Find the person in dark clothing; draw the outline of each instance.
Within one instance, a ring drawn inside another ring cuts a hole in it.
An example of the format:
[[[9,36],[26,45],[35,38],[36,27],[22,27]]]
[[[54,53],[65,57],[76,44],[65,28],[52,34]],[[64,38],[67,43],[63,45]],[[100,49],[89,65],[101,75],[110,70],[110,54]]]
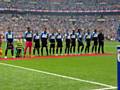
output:
[[[98,48],[98,52],[99,54],[101,49],[103,55],[104,53],[104,34],[102,33],[102,29],[98,35],[98,41],[99,45]]]
[[[98,41],[98,34],[96,29],[95,29],[92,35],[93,44],[92,49],[92,54],[95,50],[95,53],[97,53],[97,49]]]
[[[35,55],[36,49],[37,51],[38,57],[40,54],[40,50],[39,52],[40,46],[40,36],[38,32],[34,35],[33,39],[34,43],[33,55]]]
[[[78,29],[77,36],[78,41],[77,39],[78,43],[78,54],[82,53],[84,48],[83,40],[83,36],[81,32],[81,29]],[[81,48],[81,53],[80,50],[80,46]]]
[[[70,39],[70,33],[68,31],[65,35],[65,39],[66,45],[65,50],[65,54],[69,54],[70,52],[70,41],[71,37]]]
[[[91,40],[91,34],[89,29],[85,35],[86,46],[85,49],[85,53],[89,53]]]
[[[59,31],[56,37],[57,46],[56,50],[56,54],[58,54],[58,50],[60,49],[60,54],[62,54],[63,41],[61,40],[63,40],[63,36],[61,35],[60,30]]]
[[[55,39],[56,37],[54,33],[53,33],[49,36],[50,48],[49,52],[51,56],[51,50],[54,56],[55,53]]]
[[[43,48],[46,48],[46,52],[48,57],[48,48],[47,44],[48,36],[47,29],[46,27],[44,31],[41,35],[41,44],[42,42],[41,54],[43,57]]]
[[[75,54],[76,45],[76,41],[77,35],[75,34],[75,30],[73,30],[71,36],[71,44],[70,51],[73,55],[73,52]]]

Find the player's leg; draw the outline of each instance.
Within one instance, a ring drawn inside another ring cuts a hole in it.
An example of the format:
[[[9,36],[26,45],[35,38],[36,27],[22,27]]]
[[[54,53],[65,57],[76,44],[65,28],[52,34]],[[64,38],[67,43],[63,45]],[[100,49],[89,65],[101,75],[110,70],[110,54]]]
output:
[[[7,57],[8,49],[6,47],[5,53],[5,57]]]
[[[56,53],[57,55],[58,53],[59,43],[57,41]]]
[[[50,47],[49,52],[51,56],[52,46],[52,45],[50,45]]]
[[[53,56],[55,53],[55,47],[53,47]]]
[[[95,53],[97,53],[97,45],[95,45]]]
[[[60,54],[62,54],[62,47],[60,47]]]
[[[21,53],[22,49],[16,49],[17,51],[16,56],[17,58],[21,57]]]
[[[70,45],[67,49],[67,54],[70,54]]]
[[[104,43],[103,41],[101,46],[102,52],[103,55],[104,53]]]
[[[48,47],[46,45],[46,49],[47,57],[49,55],[48,52]]]
[[[33,54],[34,56],[35,54],[36,50],[37,46],[36,48],[37,44],[38,43],[34,42]]]
[[[88,46],[88,54],[90,50],[90,46]]]
[[[7,41],[7,44],[5,52],[5,58],[7,58],[8,49],[9,47],[9,43]]]
[[[33,51],[33,55],[35,55],[36,48],[34,47]]]
[[[95,45],[93,43],[92,50],[92,54],[94,51]]]
[[[69,40],[67,50],[67,54],[70,54],[70,42]]]
[[[70,52],[72,55],[72,44],[71,42],[70,48]]]
[[[58,46],[56,49],[56,54],[58,54]]]
[[[26,54],[28,46],[28,42],[26,40],[24,52],[24,56],[25,58]]]
[[[40,54],[39,47],[38,49],[37,47],[37,51],[38,57]]]
[[[83,52],[84,48],[84,44],[82,44],[81,53]]]
[[[101,45],[99,41],[98,52],[99,54],[100,52]]]
[[[14,59],[14,46],[12,42],[11,44],[11,54]]]
[[[68,51],[68,42],[66,40],[65,52],[66,55]]]
[[[43,49],[44,47],[42,45],[41,50],[41,56],[43,56]]]
[[[22,57],[22,49],[19,49],[19,57]]]
[[[88,54],[90,51],[90,39],[88,42]]]
[[[14,55],[14,49],[11,49],[11,54],[13,58]]]
[[[87,53],[88,48],[88,44],[86,40],[86,42],[85,53]]]
[[[66,54],[68,49],[66,45],[65,50],[65,54]]]
[[[78,43],[78,50],[77,48],[79,54],[80,52],[80,45]]]
[[[19,53],[18,48],[14,49],[17,51],[15,51],[16,53],[16,58],[17,58]]]
[[[75,51],[76,47],[75,45],[73,48],[74,55],[75,53],[76,49]]]
[[[32,42],[30,42],[29,49],[29,56],[31,56],[32,48]]]
[[[55,44],[53,44],[53,49],[52,47],[53,51],[52,52],[54,56],[55,52]]]

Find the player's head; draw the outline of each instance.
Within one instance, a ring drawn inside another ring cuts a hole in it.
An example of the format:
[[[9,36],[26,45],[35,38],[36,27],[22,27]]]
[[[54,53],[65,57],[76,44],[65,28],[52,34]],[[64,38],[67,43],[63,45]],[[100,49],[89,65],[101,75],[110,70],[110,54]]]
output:
[[[11,31],[10,27],[6,28],[8,29],[8,33],[11,33]]]
[[[44,30],[45,34],[47,32],[47,28],[45,26]]]
[[[75,33],[75,30],[73,28],[72,32]]]
[[[97,29],[95,29],[94,32],[97,32]]]
[[[89,30],[88,28],[87,33],[90,34],[90,29]]]
[[[81,29],[78,29],[78,32],[81,32]]]
[[[60,35],[61,30],[59,28],[58,32]]]
[[[38,31],[37,33],[36,31],[36,35],[39,35]]]
[[[31,31],[30,27],[27,27],[27,31],[30,32]]]

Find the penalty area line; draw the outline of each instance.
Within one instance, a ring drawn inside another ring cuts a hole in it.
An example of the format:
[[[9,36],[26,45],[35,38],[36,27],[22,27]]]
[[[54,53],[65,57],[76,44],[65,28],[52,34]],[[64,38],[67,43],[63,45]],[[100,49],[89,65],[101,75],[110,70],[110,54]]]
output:
[[[114,86],[106,84],[93,81],[86,80],[78,78],[67,76],[62,75],[49,72],[39,70],[35,69],[33,69],[25,67],[15,65],[4,63],[0,63],[0,65],[9,66],[10,67],[17,68],[29,71],[36,72],[44,74],[58,77],[67,79],[76,81],[83,82],[96,85],[101,86],[108,88],[114,88]],[[103,88],[103,90],[104,90],[104,89]]]

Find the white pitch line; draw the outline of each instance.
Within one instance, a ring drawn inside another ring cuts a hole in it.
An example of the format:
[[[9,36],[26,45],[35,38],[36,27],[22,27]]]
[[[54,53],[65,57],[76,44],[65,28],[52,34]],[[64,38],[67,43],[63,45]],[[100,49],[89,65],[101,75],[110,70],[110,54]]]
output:
[[[65,78],[71,80],[83,82],[96,85],[103,86],[109,88],[113,88],[115,86],[110,85],[97,82],[86,80],[78,78],[71,77],[69,76],[65,76],[58,74],[48,72],[34,69],[24,67],[20,66],[12,65],[13,64],[0,63],[0,65],[2,65],[12,67],[26,70],[30,71],[37,72],[49,75],[58,77]]]
[[[117,89],[117,87],[110,87],[112,88],[107,88],[95,89],[93,90],[106,90]]]

